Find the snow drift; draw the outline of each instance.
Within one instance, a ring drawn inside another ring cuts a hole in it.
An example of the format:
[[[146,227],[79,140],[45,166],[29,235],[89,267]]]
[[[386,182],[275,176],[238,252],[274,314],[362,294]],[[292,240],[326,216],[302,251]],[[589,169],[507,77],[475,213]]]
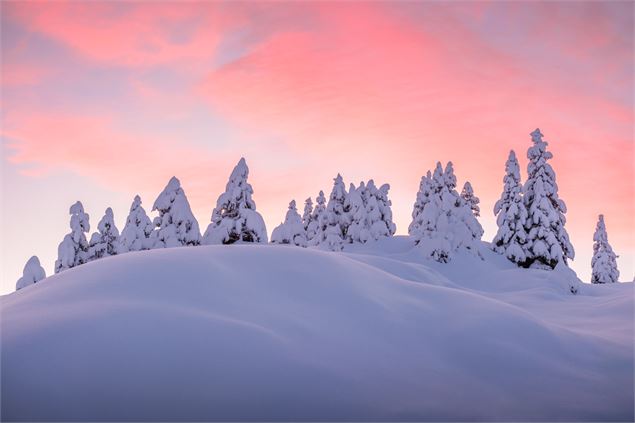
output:
[[[483,249],[484,261],[471,254],[459,255],[448,265],[424,259],[409,237],[394,237],[336,253],[279,245],[241,245],[188,247],[142,251],[102,259],[62,272],[2,298],[1,420],[517,420],[633,420],[633,284],[583,285],[576,296],[568,291],[574,275],[565,269],[551,271],[519,269],[502,257]]]

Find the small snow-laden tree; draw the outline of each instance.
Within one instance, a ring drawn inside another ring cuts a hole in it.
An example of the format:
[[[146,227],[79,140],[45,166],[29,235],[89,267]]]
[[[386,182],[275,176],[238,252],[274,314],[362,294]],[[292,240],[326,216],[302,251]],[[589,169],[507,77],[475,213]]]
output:
[[[414,205],[412,215],[412,221],[408,228],[408,234],[411,236],[415,236],[423,229],[420,227],[424,224],[422,212],[427,204],[430,202],[435,192],[435,188],[431,172],[429,170],[421,179],[419,188]],[[439,167],[440,163],[438,163]]]
[[[608,241],[608,237],[604,220],[604,217],[601,213],[598,218],[597,226],[593,238],[594,242],[593,247],[593,255],[591,263],[592,269],[592,273],[591,282],[595,284],[614,283],[618,282],[619,277],[619,273],[616,260],[618,256],[614,253],[612,248]]]
[[[290,244],[302,247],[307,247],[306,232],[302,220],[296,209],[296,203],[294,199],[289,203],[289,207],[285,217],[285,221],[274,229],[272,233],[271,240],[272,243],[286,244]]]
[[[384,184],[378,189],[372,179],[365,185],[363,181],[356,190],[352,184],[347,199],[351,222],[348,228],[347,235],[349,242],[365,243],[371,240],[377,240],[382,237],[391,236],[395,233],[396,227],[392,220],[391,202],[388,198],[389,184]]]
[[[126,223],[120,235],[119,249],[119,253],[123,253],[131,251],[137,251],[150,249],[152,247],[150,238],[154,227],[150,219],[141,205],[141,201],[140,196],[136,195],[131,205],[129,214],[127,218]]]
[[[98,232],[93,233],[90,240],[86,261],[93,261],[104,257],[116,255],[120,249],[119,244],[119,232],[114,222],[114,217],[112,209],[109,206],[106,210],[104,215],[98,224]]]
[[[85,263],[87,256],[88,244],[85,234],[90,231],[89,215],[84,212],[82,202],[78,201],[70,207],[69,212],[71,216],[70,224],[71,232],[65,236],[63,240],[58,247],[58,258],[55,263],[55,274],[62,271]]]
[[[23,276],[19,278],[16,284],[16,291],[38,282],[46,278],[46,274],[44,269],[43,269],[37,256],[32,256],[27,262],[24,267],[23,272]]]
[[[347,208],[346,200],[347,194],[343,180],[339,173],[334,180],[334,185],[327,204],[326,211],[326,218],[327,225],[323,232],[323,240],[321,244],[331,251],[341,251],[346,238],[347,230],[350,222]]]
[[[310,197],[305,200],[304,210],[303,211],[302,221],[305,232],[307,231],[310,224],[312,220],[313,208],[313,203],[311,197]]]
[[[320,191],[316,199],[316,204],[312,212],[310,220],[307,226],[307,242],[309,246],[316,246],[321,244],[327,224],[326,203],[326,199],[323,191]]]
[[[461,198],[469,205],[475,217],[480,217],[480,208],[478,204],[480,203],[480,199],[475,195],[471,184],[468,180],[464,184],[461,194]]]
[[[346,233],[346,241],[349,243],[364,243],[370,238],[369,227],[369,220],[367,214],[364,198],[368,199],[368,192],[364,182],[360,182],[360,186],[356,188],[354,184],[350,184],[348,193],[345,200],[345,205],[348,215],[347,220],[350,222]]]
[[[497,222],[498,230],[492,242],[492,249],[500,254],[504,255],[511,261],[519,265],[523,265],[526,261],[525,246],[527,239],[527,234],[525,227],[528,214],[522,196],[522,185],[520,177],[520,168],[514,151],[512,149],[509,154],[505,167],[505,175],[503,179],[504,186],[500,199],[494,204],[494,213],[497,217]]]
[[[544,135],[537,129],[531,133],[533,145],[528,149],[527,156],[529,160],[528,167],[528,177],[523,189],[523,199],[528,212],[525,228],[527,232],[527,241],[525,245],[526,260],[524,266],[533,268],[554,269],[561,260],[567,265],[567,258],[574,259],[574,250],[565,227],[566,220],[565,215],[567,210],[564,202],[558,196],[558,189],[555,172],[547,161],[553,157],[551,153],[546,150],[548,143],[542,139]]]
[[[153,248],[167,248],[185,246],[195,246],[200,244],[201,239],[199,226],[197,221],[193,214],[185,193],[176,177],[172,177],[162,192],[158,196],[153,205],[152,211],[158,211],[159,215],[154,220],[154,224],[156,228],[151,234]]]
[[[463,200],[456,190],[456,179],[451,161],[444,170],[439,162],[430,178],[426,178],[425,187],[429,194],[423,208],[417,218],[411,235],[424,254],[440,262],[450,262],[453,252],[461,248],[479,255],[477,241],[481,239],[483,230],[468,204]]]
[[[249,171],[244,158],[241,158],[231,174],[225,190],[218,198],[216,207],[213,211],[211,221],[204,235],[204,244],[231,244],[237,242],[260,243],[266,243],[268,239],[264,219],[256,210],[256,205],[252,198],[253,190],[251,185],[247,182]]]
[[[367,214],[370,220],[370,239],[377,240],[382,237],[388,237],[393,236],[396,231],[396,226],[392,219],[392,212],[391,207],[392,203],[387,196],[390,189],[390,184],[384,184],[377,188],[372,178],[367,185],[369,196],[366,205]]]

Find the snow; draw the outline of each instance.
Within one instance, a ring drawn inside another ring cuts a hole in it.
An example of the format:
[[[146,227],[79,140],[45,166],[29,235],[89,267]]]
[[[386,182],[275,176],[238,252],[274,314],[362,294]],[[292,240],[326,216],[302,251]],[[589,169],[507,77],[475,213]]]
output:
[[[554,270],[522,269],[479,241],[480,256],[458,250],[447,265],[425,258],[413,238],[400,236],[346,245],[342,253],[264,244],[220,245],[148,250],[113,256],[78,266],[2,297],[1,411],[3,420],[202,420],[564,420],[585,421],[633,420],[633,283],[582,285],[562,263]],[[577,296],[570,293],[571,285],[578,288]]]
[[[189,245],[200,245],[201,237],[198,223],[192,212],[185,193],[176,177],[172,177],[164,189],[159,195],[155,201],[152,210],[158,212],[159,216],[155,217],[154,224],[157,229],[152,232],[151,236],[153,240],[153,248],[168,248]]]
[[[140,196],[136,195],[131,205],[129,214],[127,218],[126,223],[121,233],[119,246],[121,253],[132,251],[146,250],[151,248],[152,241],[150,237],[154,228],[152,223],[141,204],[142,204]]]

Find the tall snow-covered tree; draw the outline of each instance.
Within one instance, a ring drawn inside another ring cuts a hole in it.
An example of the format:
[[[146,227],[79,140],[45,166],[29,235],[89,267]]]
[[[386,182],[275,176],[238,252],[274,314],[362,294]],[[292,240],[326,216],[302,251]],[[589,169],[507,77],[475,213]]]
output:
[[[249,170],[244,159],[242,157],[231,174],[224,193],[219,196],[216,207],[212,214],[211,223],[204,234],[204,244],[228,244],[240,242],[267,243],[266,227],[263,218],[256,210],[256,205],[252,198],[253,191],[252,187],[247,181]]]
[[[426,200],[415,203],[416,208],[418,203],[423,206],[418,214],[413,213],[415,217],[410,229],[411,235],[424,254],[440,262],[450,262],[453,252],[462,249],[474,252],[478,252],[476,241],[480,240],[483,230],[468,204],[462,199],[456,189],[456,177],[454,176],[453,165],[449,162],[444,171],[440,163],[437,163],[434,173],[427,175],[422,181],[420,194],[417,199]]]
[[[119,250],[120,253],[150,249],[152,247],[150,237],[154,228],[152,222],[141,205],[141,201],[140,196],[136,195],[131,205],[129,214],[125,225],[120,235]]]
[[[593,255],[591,263],[592,269],[592,273],[591,282],[595,284],[612,283],[618,282],[619,276],[616,260],[617,257],[608,241],[608,237],[604,220],[604,216],[600,213],[593,238],[594,242],[593,249]]]
[[[153,248],[167,248],[183,246],[192,246],[199,245],[201,240],[199,225],[193,214],[185,193],[181,187],[180,182],[176,177],[172,177],[164,189],[155,200],[152,211],[158,211],[159,215],[154,220],[154,224],[157,229],[151,233]]]
[[[316,199],[316,204],[311,214],[311,218],[307,227],[307,241],[309,246],[317,246],[322,242],[327,223],[326,204],[326,199],[323,191],[320,191]]]
[[[381,237],[391,236],[395,233],[396,227],[392,220],[391,202],[388,198],[389,184],[384,184],[378,189],[372,179],[366,184],[362,181],[357,189],[351,184],[347,200],[350,223],[347,232],[347,237],[350,242],[364,243],[370,240],[377,240]]]
[[[475,217],[480,217],[480,208],[478,204],[480,203],[480,199],[475,195],[471,184],[468,180],[464,184],[461,194],[461,198],[469,205]]]
[[[307,231],[310,224],[312,220],[313,208],[313,203],[311,197],[310,197],[305,200],[305,203],[302,217],[302,221],[305,232]]]
[[[529,215],[524,226],[527,231],[527,241],[525,245],[526,260],[524,265],[533,268],[553,269],[561,261],[567,265],[567,258],[574,259],[574,250],[565,227],[566,220],[565,215],[567,210],[564,202],[558,196],[558,189],[555,172],[547,161],[553,157],[552,153],[547,151],[547,142],[543,140],[543,134],[537,128],[531,134],[533,145],[528,149],[527,156],[529,160],[528,167],[528,177],[523,190],[523,199]]]
[[[323,230],[322,245],[333,251],[341,251],[346,237],[346,233],[349,223],[349,217],[347,211],[346,201],[347,193],[342,177],[339,173],[334,180],[334,185],[327,204],[326,211],[326,226]]]
[[[86,262],[117,254],[119,250],[119,232],[114,221],[114,217],[112,209],[109,206],[106,210],[104,215],[98,224],[98,232],[93,233],[90,239]]]
[[[523,201],[522,194],[522,185],[520,177],[520,168],[514,151],[512,149],[509,154],[505,167],[505,175],[503,179],[504,187],[500,198],[495,204],[494,209],[494,213],[497,217],[498,230],[492,242],[492,246],[493,250],[505,256],[511,261],[520,265],[524,264],[526,260],[525,247],[527,240],[527,234],[525,227],[527,216],[527,210]]]
[[[58,247],[58,258],[55,263],[55,274],[62,271],[85,263],[87,256],[88,244],[85,234],[90,230],[89,215],[85,213],[81,202],[78,201],[70,207],[69,212],[71,216],[70,224],[71,232],[65,236],[63,240]]]
[[[306,232],[302,220],[297,211],[295,199],[288,204],[290,205],[286,214],[285,221],[274,229],[272,233],[271,240],[272,243],[286,244],[290,244],[303,247],[307,247]]]
[[[39,260],[37,256],[32,256],[27,262],[23,270],[23,276],[17,281],[16,286],[16,291],[38,282],[47,277],[45,271],[40,264]]]

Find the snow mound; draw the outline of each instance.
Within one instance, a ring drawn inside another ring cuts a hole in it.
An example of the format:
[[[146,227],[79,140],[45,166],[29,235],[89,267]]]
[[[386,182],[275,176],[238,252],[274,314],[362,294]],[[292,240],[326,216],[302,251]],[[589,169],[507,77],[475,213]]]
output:
[[[522,270],[483,247],[484,261],[472,254],[458,255],[450,264],[440,264],[424,258],[408,237],[392,237],[335,253],[281,245],[243,245],[187,247],[141,251],[101,259],[57,274],[2,298],[1,420],[577,420],[633,420],[633,283],[583,286],[575,296],[568,291],[571,275],[564,270]]]

